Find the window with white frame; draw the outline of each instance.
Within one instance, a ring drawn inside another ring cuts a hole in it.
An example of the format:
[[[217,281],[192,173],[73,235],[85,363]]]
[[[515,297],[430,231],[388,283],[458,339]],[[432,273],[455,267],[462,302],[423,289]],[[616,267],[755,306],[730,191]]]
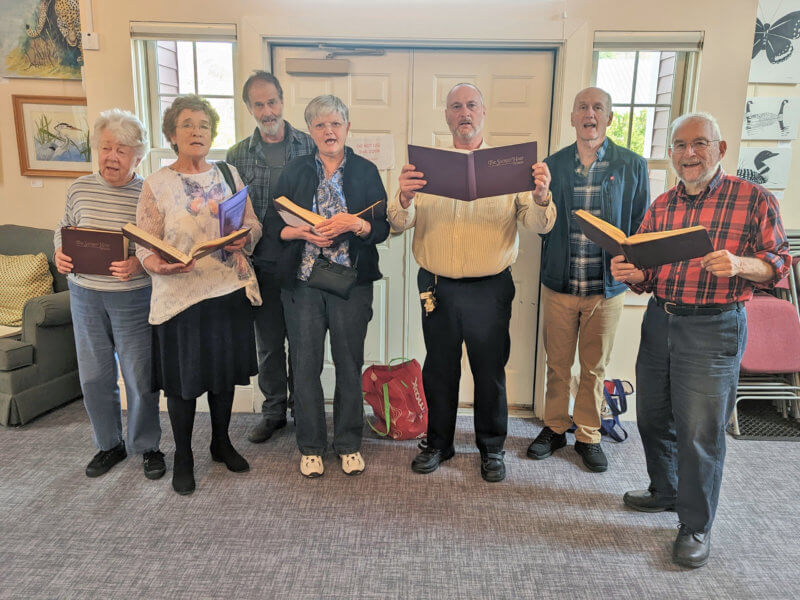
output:
[[[235,113],[236,99],[234,68],[235,42],[235,29],[229,26],[187,24],[131,23],[131,30],[134,41],[135,73],[137,84],[137,109],[140,117],[149,129],[151,147],[145,171],[152,172],[174,161],[175,155],[161,129],[163,115],[178,95],[197,94],[207,99],[220,116],[218,131],[208,158],[212,160],[224,160],[227,149],[235,143],[236,127]]]
[[[695,62],[701,39],[698,32],[661,33],[665,39],[658,39],[659,32],[636,34],[624,32],[598,32],[595,36],[594,69],[593,84],[611,93],[614,118],[606,133],[612,141],[641,155],[647,160],[650,179],[651,196],[654,198],[672,184],[673,177],[669,170],[668,145],[669,125],[674,118],[690,109],[693,98],[693,79]]]

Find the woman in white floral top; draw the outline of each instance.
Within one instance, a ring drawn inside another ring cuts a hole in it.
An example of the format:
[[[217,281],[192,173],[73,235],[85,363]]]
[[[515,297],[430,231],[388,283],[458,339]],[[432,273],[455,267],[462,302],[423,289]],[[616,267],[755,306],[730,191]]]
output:
[[[241,472],[249,470],[248,462],[233,448],[228,433],[235,385],[246,385],[257,370],[251,305],[260,305],[261,300],[254,272],[247,258],[261,237],[261,228],[248,198],[243,226],[251,228],[249,235],[216,252],[185,265],[169,263],[140,245],[136,254],[152,277],[153,287],[149,320],[154,327],[154,386],[165,391],[176,446],[172,484],[177,494],[191,494],[195,488],[191,440],[197,397],[207,392],[212,426],[211,455],[215,461],[224,462],[230,471]],[[144,181],[137,211],[137,225],[186,253],[197,242],[219,237],[218,205],[236,191],[230,188],[218,165],[205,160],[217,131],[219,117],[208,101],[197,95],[179,96],[164,114],[162,129],[178,156],[174,163],[157,171]],[[234,167],[230,167],[237,190],[244,186]]]

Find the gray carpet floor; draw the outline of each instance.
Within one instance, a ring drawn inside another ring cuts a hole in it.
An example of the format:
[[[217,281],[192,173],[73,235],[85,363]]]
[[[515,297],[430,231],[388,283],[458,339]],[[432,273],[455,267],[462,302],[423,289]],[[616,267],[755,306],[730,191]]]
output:
[[[93,452],[89,422],[79,401],[17,429],[0,428],[0,598],[127,599],[351,598],[355,599],[536,598],[755,598],[784,599],[800,597],[800,443],[728,440],[728,457],[709,565],[693,572],[673,565],[669,558],[677,522],[676,513],[640,514],[623,508],[621,492],[647,484],[641,444],[633,426],[628,443],[604,443],[612,468],[605,474],[585,472],[571,445],[544,462],[528,460],[523,453],[541,426],[531,420],[512,419],[507,447],[508,478],[498,485],[482,482],[469,418],[459,416],[456,457],[434,473],[420,477],[409,470],[415,442],[388,442],[365,435],[366,472],[358,477],[344,477],[335,456],[326,457],[326,476],[313,481],[302,478],[292,424],[273,440],[258,446],[246,442],[246,432],[258,417],[235,413],[230,436],[252,465],[249,474],[231,474],[206,452],[211,428],[206,414],[199,414],[195,424],[196,493],[184,498],[171,491],[170,474],[155,482],[143,478],[140,457],[130,457],[98,480],[87,479],[82,472]],[[173,443],[165,413],[163,447],[171,467]]]

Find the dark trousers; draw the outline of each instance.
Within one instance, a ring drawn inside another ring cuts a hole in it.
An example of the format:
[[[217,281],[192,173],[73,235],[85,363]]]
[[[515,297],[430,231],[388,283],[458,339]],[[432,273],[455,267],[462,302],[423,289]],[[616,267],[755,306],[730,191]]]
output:
[[[282,295],[292,351],[289,356],[293,362],[296,435],[300,452],[305,455],[323,455],[327,447],[327,437],[322,380],[326,333],[330,338],[331,354],[335,369],[335,383],[333,403],[334,436],[333,447],[337,454],[349,454],[359,451],[362,443],[363,417],[363,402],[361,380],[365,340],[368,324],[372,317],[373,287],[371,283],[355,286],[346,300],[298,281],[293,289],[284,289]]]
[[[438,449],[447,449],[453,445],[458,403],[462,350],[462,343],[465,343],[474,382],[474,421],[476,444],[481,453],[502,451],[507,433],[507,401],[505,383],[505,368],[510,352],[509,324],[515,288],[509,268],[496,275],[482,278],[451,279],[439,277],[435,285],[433,274],[422,268],[417,275],[420,293],[434,287],[437,306],[427,317],[422,311],[422,322],[426,353],[423,369],[423,384],[429,408],[428,446]]]
[[[292,376],[291,365],[287,368],[285,341],[287,336],[280,287],[274,273],[261,269],[256,269],[263,305],[254,308],[254,318],[258,365],[258,385],[265,397],[262,407],[262,415],[267,419],[278,420],[286,417],[287,407],[291,407]],[[287,385],[289,392],[287,396]]]
[[[746,313],[743,307],[713,316],[674,316],[668,314],[651,299],[642,324],[642,337],[636,365],[637,391],[637,421],[645,453],[651,489],[660,503],[675,502],[679,521],[695,531],[708,531],[713,521],[718,501],[726,448],[725,429],[734,405],[740,363],[747,337]]]

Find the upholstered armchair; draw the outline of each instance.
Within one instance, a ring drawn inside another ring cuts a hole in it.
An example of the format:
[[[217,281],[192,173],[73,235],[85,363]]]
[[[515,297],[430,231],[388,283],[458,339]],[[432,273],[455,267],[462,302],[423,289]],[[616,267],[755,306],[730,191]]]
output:
[[[44,412],[77,398],[81,393],[66,277],[57,272],[54,263],[53,231],[14,225],[0,225],[0,254],[7,255],[37,254],[42,252],[47,256],[55,293],[30,299],[24,306],[21,335],[17,338],[0,338],[0,425],[22,425]]]

